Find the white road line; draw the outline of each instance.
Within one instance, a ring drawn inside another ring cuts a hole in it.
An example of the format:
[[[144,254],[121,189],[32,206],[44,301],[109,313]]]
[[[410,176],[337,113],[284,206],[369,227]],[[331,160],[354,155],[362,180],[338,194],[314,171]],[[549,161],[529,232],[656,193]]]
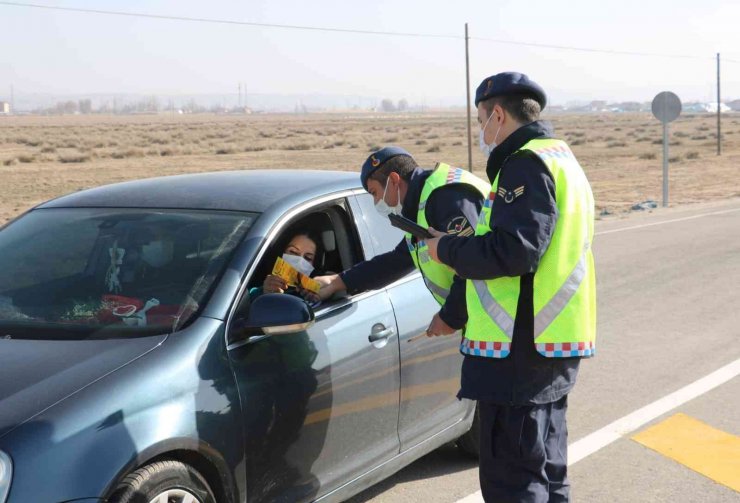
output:
[[[720,211],[702,214],[686,217],[645,224],[631,226],[612,230],[603,231],[595,233],[596,236],[626,231],[641,228],[660,225],[670,223],[685,221],[704,217],[725,214],[740,211],[740,207],[728,210]]]
[[[569,445],[568,453],[569,467],[637,429],[656,418],[709,391],[740,375],[740,358],[694,382],[623,417]],[[477,492],[457,501],[456,503],[478,503],[483,502],[481,491]]]

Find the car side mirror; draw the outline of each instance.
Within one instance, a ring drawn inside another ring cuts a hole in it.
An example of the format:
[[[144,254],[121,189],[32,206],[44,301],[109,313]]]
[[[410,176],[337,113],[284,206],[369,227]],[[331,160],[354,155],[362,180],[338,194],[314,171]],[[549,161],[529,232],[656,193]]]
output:
[[[289,294],[263,294],[252,301],[249,310],[249,314],[246,319],[241,320],[237,329],[240,335],[248,336],[264,334],[271,335],[289,334],[303,331],[313,325],[315,318],[314,312],[303,299]]]

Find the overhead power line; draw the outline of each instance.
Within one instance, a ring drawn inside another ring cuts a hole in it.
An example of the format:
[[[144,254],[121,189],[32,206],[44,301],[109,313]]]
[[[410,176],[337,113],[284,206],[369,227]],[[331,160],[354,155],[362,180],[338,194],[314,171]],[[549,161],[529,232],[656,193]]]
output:
[[[546,44],[526,42],[517,42],[505,40],[480,37],[471,37],[472,40],[477,40],[505,44],[509,44],[542,48],[566,50],[608,54],[653,57],[678,58],[704,60],[713,60],[713,57],[690,55],[651,53],[592,48]]]
[[[257,27],[342,33],[427,38],[462,40],[466,37],[455,35],[445,34],[381,31],[325,27],[266,23],[210,18],[164,15],[135,12],[117,11],[57,6],[17,2],[0,1],[0,5],[79,13],[163,20],[231,25]],[[469,37],[473,40],[520,46],[617,55],[705,60],[714,59],[709,57],[690,55],[652,53],[604,49],[506,40],[480,37]],[[740,63],[740,61],[730,60],[722,60],[733,63]]]
[[[235,25],[270,28],[292,29],[331,32],[379,35],[413,37],[463,39],[463,36],[437,34],[380,31],[349,29],[339,28],[262,23],[221,19],[165,15],[131,12],[79,8],[1,1],[0,5],[35,8],[60,11],[130,17],[179,21]]]

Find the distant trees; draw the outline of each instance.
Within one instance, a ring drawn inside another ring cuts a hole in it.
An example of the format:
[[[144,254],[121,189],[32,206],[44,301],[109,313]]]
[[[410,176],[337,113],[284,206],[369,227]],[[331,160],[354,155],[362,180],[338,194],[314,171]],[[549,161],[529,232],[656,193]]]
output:
[[[386,112],[401,112],[406,111],[410,108],[408,102],[405,98],[398,101],[396,105],[391,99],[386,98],[381,101],[380,107],[381,111]]]
[[[78,110],[78,104],[73,101],[67,101],[65,102],[58,102],[56,105],[56,112],[60,114],[75,114]]]
[[[78,109],[81,114],[88,114],[92,113],[92,101],[89,99],[78,100]]]
[[[397,110],[395,105],[393,101],[391,100],[386,98],[381,101],[381,110],[384,112],[394,112]]]

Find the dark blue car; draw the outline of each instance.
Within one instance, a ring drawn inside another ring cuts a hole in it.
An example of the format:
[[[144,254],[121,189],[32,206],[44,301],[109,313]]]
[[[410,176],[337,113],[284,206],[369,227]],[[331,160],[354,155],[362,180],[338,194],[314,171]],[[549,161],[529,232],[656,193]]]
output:
[[[0,503],[94,502],[257,502],[342,501],[441,445],[456,439],[464,449],[475,451],[475,403],[456,400],[460,365],[459,336],[406,341],[423,332],[438,307],[416,272],[379,290],[334,299],[313,308],[300,297],[286,294],[248,295],[272,269],[285,229],[298,225],[321,235],[323,253],[315,261],[323,271],[340,271],[393,248],[402,236],[374,211],[372,198],[360,188],[357,174],[301,171],[243,171],[168,177],[112,185],[57,198],[33,209],[0,230]]]

